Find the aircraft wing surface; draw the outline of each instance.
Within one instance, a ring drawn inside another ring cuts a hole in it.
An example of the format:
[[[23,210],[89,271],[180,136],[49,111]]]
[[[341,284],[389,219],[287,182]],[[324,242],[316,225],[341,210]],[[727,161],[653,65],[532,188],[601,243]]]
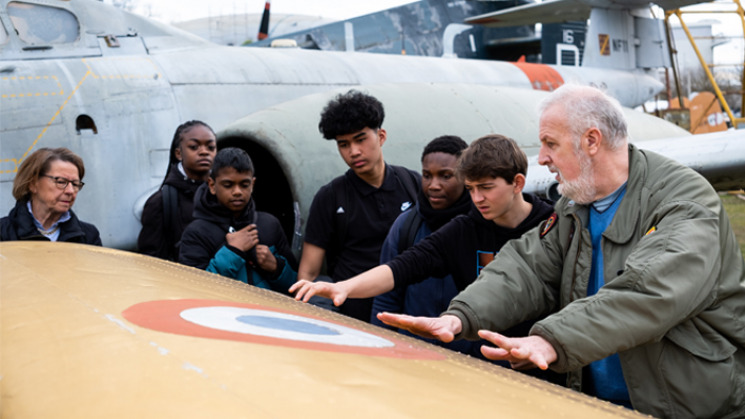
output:
[[[466,23],[483,25],[490,27],[504,27],[524,25],[531,25],[537,23],[557,23],[578,20],[586,20],[590,15],[591,8],[622,9],[647,7],[651,2],[643,0],[550,0],[515,7],[472,17],[466,20]],[[700,3],[700,0],[661,0],[653,2],[665,10],[678,8],[693,4]]]
[[[545,417],[599,418],[642,417],[634,412],[483,362],[333,313],[203,271],[128,252],[69,243],[5,242],[0,243],[2,362],[0,366],[3,417],[13,418],[82,417],[132,418],[159,417],[253,417],[483,417],[495,415],[512,418]]]
[[[745,133],[741,130],[729,130],[729,131],[701,134],[672,139],[660,139],[641,142],[637,144],[640,148],[656,152],[679,162],[693,169],[702,175],[718,190],[733,190],[745,187]]]

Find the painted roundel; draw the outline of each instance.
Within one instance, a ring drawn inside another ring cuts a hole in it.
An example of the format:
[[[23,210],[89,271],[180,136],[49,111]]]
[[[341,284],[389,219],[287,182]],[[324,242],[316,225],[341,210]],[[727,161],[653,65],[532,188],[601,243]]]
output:
[[[168,333],[207,338],[239,341],[307,349],[411,359],[425,359],[430,360],[445,359],[444,355],[394,339],[384,337],[337,323],[312,317],[306,315],[264,306],[223,301],[189,299],[187,300],[164,300],[144,302],[130,307],[122,313],[127,320],[142,327]]]

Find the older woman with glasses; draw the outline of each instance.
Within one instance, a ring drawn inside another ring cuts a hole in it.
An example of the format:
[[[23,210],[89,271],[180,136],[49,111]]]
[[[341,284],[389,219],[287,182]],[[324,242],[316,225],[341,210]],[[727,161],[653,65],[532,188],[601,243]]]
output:
[[[84,165],[81,158],[66,148],[43,148],[36,151],[23,161],[14,180],[13,195],[16,200],[16,205],[5,218],[0,219],[0,241],[25,240],[43,240],[73,242],[98,245],[102,244],[98,230],[94,225],[80,221],[71,209],[78,193],[83,188]]]

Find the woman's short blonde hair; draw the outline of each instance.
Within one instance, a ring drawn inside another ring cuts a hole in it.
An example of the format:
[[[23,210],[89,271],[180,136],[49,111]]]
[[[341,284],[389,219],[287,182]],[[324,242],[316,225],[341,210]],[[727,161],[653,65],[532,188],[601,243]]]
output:
[[[19,168],[13,184],[13,196],[17,201],[26,200],[31,196],[30,185],[37,180],[40,176],[45,175],[50,168],[51,162],[59,160],[71,163],[77,167],[79,175],[79,181],[83,179],[85,170],[82,158],[66,148],[41,148],[33,153],[23,161]]]

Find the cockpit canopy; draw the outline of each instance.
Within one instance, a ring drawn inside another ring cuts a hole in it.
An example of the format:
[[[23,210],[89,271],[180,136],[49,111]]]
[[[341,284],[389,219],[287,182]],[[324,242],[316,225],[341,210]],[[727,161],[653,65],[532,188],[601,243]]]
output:
[[[155,50],[163,50],[202,44],[207,42],[193,35],[125,11],[100,1],[88,0],[55,1],[45,0],[0,0],[0,60],[11,60],[90,57],[134,52],[147,54]]]
[[[29,45],[41,45],[71,43],[79,40],[80,26],[75,15],[68,11],[60,8],[15,1],[11,1],[6,5],[6,10],[15,31],[22,42]]]

